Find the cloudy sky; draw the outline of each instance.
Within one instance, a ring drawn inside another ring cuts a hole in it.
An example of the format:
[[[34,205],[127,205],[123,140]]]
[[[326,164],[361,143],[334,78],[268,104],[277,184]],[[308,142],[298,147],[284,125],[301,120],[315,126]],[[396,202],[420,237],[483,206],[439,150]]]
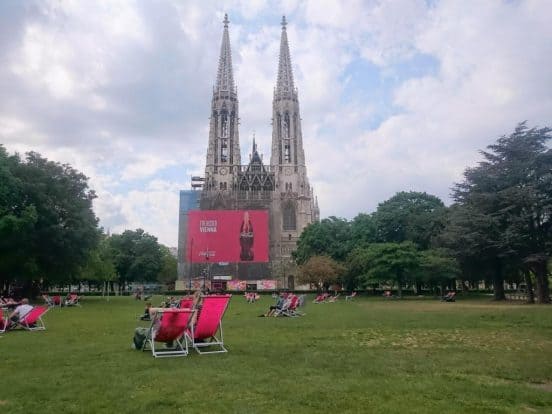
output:
[[[164,245],[177,245],[178,191],[190,187],[190,175],[203,173],[207,143],[211,91],[215,79],[225,11],[229,14],[233,62],[240,103],[242,159],[247,159],[253,133],[266,160],[269,156],[272,91],[276,81],[281,15],[286,14],[295,81],[299,90],[308,173],[319,199],[322,218],[330,215],[351,218],[360,212],[372,212],[379,203],[401,190],[427,191],[448,202],[451,184],[461,179],[463,169],[479,160],[478,151],[525,119],[532,126],[552,125],[552,3],[548,0],[471,1],[407,0],[279,0],[188,1],[184,0],[95,1],[53,0],[49,1],[1,0],[0,5],[0,142],[11,152],[37,151],[50,159],[71,164],[86,174],[98,195],[94,208],[104,228],[117,232],[140,227],[157,236]]]

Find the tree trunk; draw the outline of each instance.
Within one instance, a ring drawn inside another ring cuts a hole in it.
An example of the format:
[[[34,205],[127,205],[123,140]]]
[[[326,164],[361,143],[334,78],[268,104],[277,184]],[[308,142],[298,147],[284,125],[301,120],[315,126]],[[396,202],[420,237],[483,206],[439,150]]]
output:
[[[532,304],[535,302],[533,286],[531,275],[529,270],[524,270],[524,278],[526,285],[527,303]]]
[[[402,298],[402,278],[400,274],[399,274],[397,279],[398,293],[398,298]]]
[[[542,261],[537,263],[535,267],[535,271],[537,290],[537,303],[542,304],[546,304],[550,303],[550,294],[548,278],[547,263],[546,261]]]
[[[493,276],[493,280],[494,300],[498,301],[505,300],[504,281],[502,274],[502,263],[497,259],[496,263]]]

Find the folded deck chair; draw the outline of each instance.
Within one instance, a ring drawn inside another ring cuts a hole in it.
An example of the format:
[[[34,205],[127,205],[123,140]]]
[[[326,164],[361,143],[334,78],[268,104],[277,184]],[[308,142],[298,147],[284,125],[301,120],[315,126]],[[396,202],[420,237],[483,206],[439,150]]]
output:
[[[191,327],[187,332],[187,336],[191,342],[192,347],[200,354],[219,353],[227,352],[224,346],[222,326],[222,319],[230,299],[232,295],[210,295],[203,298],[202,306],[195,325]]]
[[[155,315],[145,341],[142,347],[143,351],[151,349],[152,355],[157,358],[160,357],[175,357],[188,355],[188,346],[185,337],[185,333],[191,317],[195,311],[188,309],[168,308],[158,311]],[[156,347],[156,342],[163,342],[166,344],[174,343],[171,347]]]
[[[48,307],[44,306],[35,306],[34,308],[16,322],[17,326],[30,331],[46,330],[45,325],[41,317],[48,311]]]

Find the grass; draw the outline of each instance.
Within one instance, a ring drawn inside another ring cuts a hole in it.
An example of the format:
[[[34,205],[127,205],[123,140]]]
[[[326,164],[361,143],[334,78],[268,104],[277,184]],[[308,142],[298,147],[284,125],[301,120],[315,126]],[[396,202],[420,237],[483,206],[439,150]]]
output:
[[[224,320],[225,342],[229,350],[228,354],[198,355],[194,352],[184,358],[154,359],[150,354],[131,350],[133,329],[140,324],[135,317],[143,311],[143,304],[126,297],[113,298],[108,302],[100,298],[86,297],[81,308],[52,309],[45,316],[47,332],[9,331],[0,341],[0,413],[22,413],[261,413],[314,412],[365,413],[552,413],[552,307],[493,303],[486,300],[467,300],[450,303],[427,300],[386,301],[381,299],[356,298],[352,303],[308,304],[303,318],[257,318],[273,301],[269,296],[254,304],[247,304],[241,296],[234,296]]]

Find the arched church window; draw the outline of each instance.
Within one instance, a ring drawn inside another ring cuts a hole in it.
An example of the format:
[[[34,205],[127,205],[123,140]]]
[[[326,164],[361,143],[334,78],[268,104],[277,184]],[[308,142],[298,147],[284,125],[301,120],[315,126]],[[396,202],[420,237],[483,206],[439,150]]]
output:
[[[283,229],[286,230],[295,230],[296,228],[296,221],[295,208],[293,204],[292,203],[288,203],[284,205],[283,210]]]

